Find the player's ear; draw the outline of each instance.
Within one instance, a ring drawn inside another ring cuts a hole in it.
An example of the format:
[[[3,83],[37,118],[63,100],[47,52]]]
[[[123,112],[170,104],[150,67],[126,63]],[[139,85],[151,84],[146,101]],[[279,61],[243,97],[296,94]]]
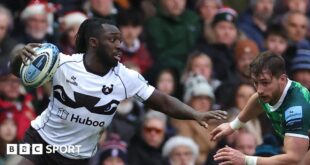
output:
[[[282,82],[286,82],[287,76],[286,74],[282,74],[281,76],[280,74],[279,80]]]
[[[99,42],[97,38],[93,37],[90,37],[88,41],[89,42],[89,46],[95,48],[93,47],[97,47]]]

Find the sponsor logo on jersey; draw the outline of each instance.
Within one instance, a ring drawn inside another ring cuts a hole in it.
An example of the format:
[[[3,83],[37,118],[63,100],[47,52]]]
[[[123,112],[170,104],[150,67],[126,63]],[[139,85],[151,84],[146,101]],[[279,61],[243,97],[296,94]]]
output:
[[[58,117],[64,120],[66,120],[77,123],[86,125],[90,126],[99,127],[104,127],[105,122],[103,121],[99,121],[90,119],[89,117],[83,118],[82,116],[75,114],[70,114],[69,112],[62,108],[59,108],[57,114]]]
[[[302,127],[303,120],[302,122],[303,115],[302,110],[302,106],[295,106],[288,108],[285,112],[285,125],[287,130],[292,130],[301,129]]]
[[[71,76],[71,80],[66,79],[66,82],[72,84],[76,86],[78,86],[77,82],[76,81],[76,77],[75,76]]]
[[[104,123],[106,122],[103,121],[99,122],[101,121],[91,120],[88,116],[87,118],[83,118],[79,115],[72,114],[70,120],[72,122],[78,123],[91,126],[98,127],[98,126],[100,127],[104,127]]]

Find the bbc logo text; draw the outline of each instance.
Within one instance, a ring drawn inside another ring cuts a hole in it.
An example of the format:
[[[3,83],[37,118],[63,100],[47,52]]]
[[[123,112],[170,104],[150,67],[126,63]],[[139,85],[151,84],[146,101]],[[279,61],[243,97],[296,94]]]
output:
[[[7,155],[17,155],[15,154],[24,155],[39,155],[57,153],[55,152],[64,153],[75,154],[79,154],[81,146],[82,145],[46,145],[44,150],[43,147],[44,147],[43,144],[7,144],[6,151],[7,151]]]

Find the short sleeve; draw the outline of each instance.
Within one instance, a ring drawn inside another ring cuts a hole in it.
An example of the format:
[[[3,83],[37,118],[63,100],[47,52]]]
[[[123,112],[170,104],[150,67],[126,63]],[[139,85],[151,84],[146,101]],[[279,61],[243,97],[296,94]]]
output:
[[[126,89],[127,94],[127,98],[131,97],[135,97],[138,100],[142,102],[146,101],[152,94],[153,93],[155,89],[153,86],[149,85],[142,75],[135,71],[124,67],[125,68],[121,69],[121,78],[124,79],[123,82]]]
[[[308,110],[303,106],[301,105],[296,105],[290,107],[285,110],[284,118],[285,132],[285,136],[291,136],[309,139],[308,135],[308,131],[309,127],[308,121],[306,117],[309,113],[305,112]]]

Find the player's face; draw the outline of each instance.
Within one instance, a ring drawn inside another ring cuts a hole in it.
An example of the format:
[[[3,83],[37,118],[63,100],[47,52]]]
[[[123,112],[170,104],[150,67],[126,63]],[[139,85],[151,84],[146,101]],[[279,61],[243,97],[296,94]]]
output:
[[[121,54],[120,45],[122,41],[121,36],[121,34],[119,30],[116,26],[107,24],[103,24],[104,33],[99,36],[99,43],[97,47],[96,53],[104,64],[109,66],[112,67],[116,66],[119,60],[120,61],[121,59]]]
[[[283,87],[287,78],[285,74],[282,75],[278,78],[274,76],[271,75],[270,72],[266,71],[263,71],[261,74],[256,77],[255,78],[252,74],[252,80],[254,81],[254,85],[261,101],[262,101],[265,103],[269,103],[272,105],[274,105],[279,99],[282,93],[282,89],[285,87]]]

